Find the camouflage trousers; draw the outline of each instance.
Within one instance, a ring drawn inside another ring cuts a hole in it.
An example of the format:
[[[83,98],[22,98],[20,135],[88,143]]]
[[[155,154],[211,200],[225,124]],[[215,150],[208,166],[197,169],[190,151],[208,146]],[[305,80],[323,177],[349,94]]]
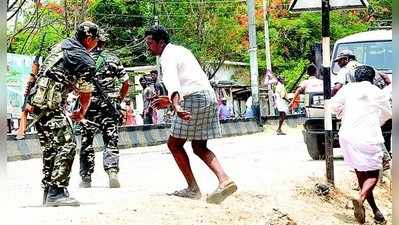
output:
[[[93,148],[93,141],[97,130],[99,130],[104,142],[103,161],[103,167],[106,172],[112,171],[119,172],[119,158],[118,139],[119,141],[118,132],[118,124],[115,118],[109,115],[110,110],[106,104],[100,100],[93,98],[85,117],[87,119],[98,124],[99,128],[90,124],[82,125],[81,124],[82,145],[80,151],[80,176],[89,178],[94,171],[95,163],[95,152]]]
[[[50,186],[67,187],[69,184],[71,170],[76,152],[76,142],[71,125],[71,123],[65,115],[60,111],[51,111],[47,112],[43,112],[41,117],[35,125],[37,131],[42,152],[43,167],[42,171],[44,176],[42,180],[42,187],[45,189]]]

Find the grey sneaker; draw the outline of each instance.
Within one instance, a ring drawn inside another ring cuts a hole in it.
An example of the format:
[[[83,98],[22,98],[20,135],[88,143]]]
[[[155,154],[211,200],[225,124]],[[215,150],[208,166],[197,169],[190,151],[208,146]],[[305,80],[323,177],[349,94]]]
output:
[[[76,198],[61,196],[63,197],[55,198],[57,199],[48,198],[46,203],[46,207],[50,207],[67,206],[76,206],[74,207],[80,206],[80,202],[75,199]]]
[[[114,171],[112,171],[108,173],[109,179],[109,187],[112,188],[120,188],[120,184],[119,182],[117,173]]]
[[[53,186],[54,187],[50,187],[47,197],[46,203],[45,206],[48,207],[68,206],[80,206],[80,202],[73,198],[68,196],[69,194],[66,190],[65,192],[65,188],[61,188]]]
[[[91,178],[89,177],[82,177],[82,180],[79,185],[80,188],[90,188],[91,186]]]

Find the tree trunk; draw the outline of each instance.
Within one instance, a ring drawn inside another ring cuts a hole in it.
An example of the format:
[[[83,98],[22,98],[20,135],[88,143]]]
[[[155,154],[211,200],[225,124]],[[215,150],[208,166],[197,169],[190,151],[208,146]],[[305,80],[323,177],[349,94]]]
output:
[[[68,21],[68,5],[67,0],[64,0],[64,24],[65,28],[66,36],[69,36],[70,33]]]

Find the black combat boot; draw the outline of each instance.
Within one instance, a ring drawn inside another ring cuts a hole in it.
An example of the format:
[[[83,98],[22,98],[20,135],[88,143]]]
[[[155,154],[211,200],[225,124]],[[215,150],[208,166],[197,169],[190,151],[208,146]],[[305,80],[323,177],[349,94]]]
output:
[[[79,185],[80,188],[90,188],[91,186],[91,177],[89,176],[84,176],[83,175],[82,180]]]
[[[77,200],[71,197],[69,197],[69,194],[66,188],[67,187],[64,187],[50,186],[47,197],[46,206],[48,207],[67,206],[79,206],[80,204]]]

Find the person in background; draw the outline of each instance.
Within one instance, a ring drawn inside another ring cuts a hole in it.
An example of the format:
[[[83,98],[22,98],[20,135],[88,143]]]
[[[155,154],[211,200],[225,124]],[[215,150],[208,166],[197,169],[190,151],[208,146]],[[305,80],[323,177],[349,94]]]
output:
[[[334,77],[335,79],[334,85],[332,91],[332,96],[334,96],[342,86],[347,84],[348,83],[355,82],[354,74],[357,67],[362,64],[357,62],[356,58],[352,51],[351,51],[347,49],[343,49],[342,51],[338,53],[337,57],[333,61],[336,62],[340,68],[337,75]]]
[[[219,118],[221,120],[225,120],[229,119],[234,116],[233,113],[232,107],[229,105],[227,105],[227,100],[226,98],[222,98],[221,100],[221,104],[220,104],[218,112]]]
[[[245,118],[253,118],[255,117],[252,107],[252,96],[249,96],[246,102]]]
[[[312,65],[309,65],[307,69],[307,73],[310,77],[308,79],[301,82],[295,92],[294,96],[289,105],[289,108],[294,109],[294,102],[297,97],[301,94],[304,94],[314,92],[323,92],[323,80],[319,79],[316,77],[317,73],[317,69],[315,65],[311,64]]]
[[[127,126],[131,126],[136,125],[135,117],[134,112],[133,105],[130,99],[127,99],[125,102],[124,111],[125,123],[123,123]]]
[[[277,129],[276,132],[277,135],[284,135],[287,134],[283,132],[281,128],[282,128],[282,125],[285,120],[286,115],[288,112],[288,105],[287,92],[284,85],[284,78],[281,76],[277,76],[277,82],[274,93],[275,99],[275,105],[279,114],[279,124]]]
[[[162,81],[159,79],[158,72],[157,70],[154,70],[150,71],[150,76],[151,74],[153,88],[156,94],[156,96],[163,96],[168,94],[166,93],[168,93],[166,88]],[[156,120],[153,120],[158,122],[156,123],[165,123],[165,118],[164,118],[167,111],[167,109],[161,109],[157,110],[154,110],[157,112],[153,114],[155,118],[152,118]]]
[[[153,124],[153,114],[154,110],[150,105],[151,101],[156,97],[156,94],[154,90],[149,83],[144,77],[140,77],[139,81],[143,89],[142,95],[143,97],[143,118],[144,124]]]
[[[81,130],[82,142],[80,152],[80,169],[81,183],[78,185],[82,188],[87,188],[91,187],[92,175],[95,168],[95,152],[93,147],[94,139],[97,129],[101,133],[105,148],[103,150],[103,168],[108,176],[108,183],[110,188],[119,188],[120,184],[118,174],[120,170],[119,163],[120,158],[118,145],[119,139],[119,128],[122,124],[121,118],[114,114],[113,110],[120,110],[120,103],[127,96],[129,85],[128,81],[129,77],[120,60],[117,56],[105,48],[106,42],[109,41],[105,31],[100,30],[97,46],[91,51],[91,55],[96,62],[96,79],[98,83],[93,92],[91,100],[91,104],[87,112],[86,116],[88,120],[97,124],[95,125],[89,123],[81,124]],[[100,91],[109,98],[109,105],[101,95]],[[123,85],[117,85],[118,81]]]
[[[384,222],[385,218],[377,206],[374,198],[373,191],[379,179],[379,171],[382,167],[384,140],[380,126],[392,117],[392,110],[388,99],[383,92],[376,86],[372,84],[375,76],[375,71],[371,66],[361,65],[354,71],[355,83],[350,83],[342,87],[330,101],[330,107],[338,112],[343,110],[342,126],[339,131],[339,140],[345,162],[355,170],[357,177],[360,189],[358,197],[352,199],[354,207],[354,215],[359,223],[365,223],[365,210],[363,203],[367,200],[374,214],[374,218],[375,222],[380,223]]]

